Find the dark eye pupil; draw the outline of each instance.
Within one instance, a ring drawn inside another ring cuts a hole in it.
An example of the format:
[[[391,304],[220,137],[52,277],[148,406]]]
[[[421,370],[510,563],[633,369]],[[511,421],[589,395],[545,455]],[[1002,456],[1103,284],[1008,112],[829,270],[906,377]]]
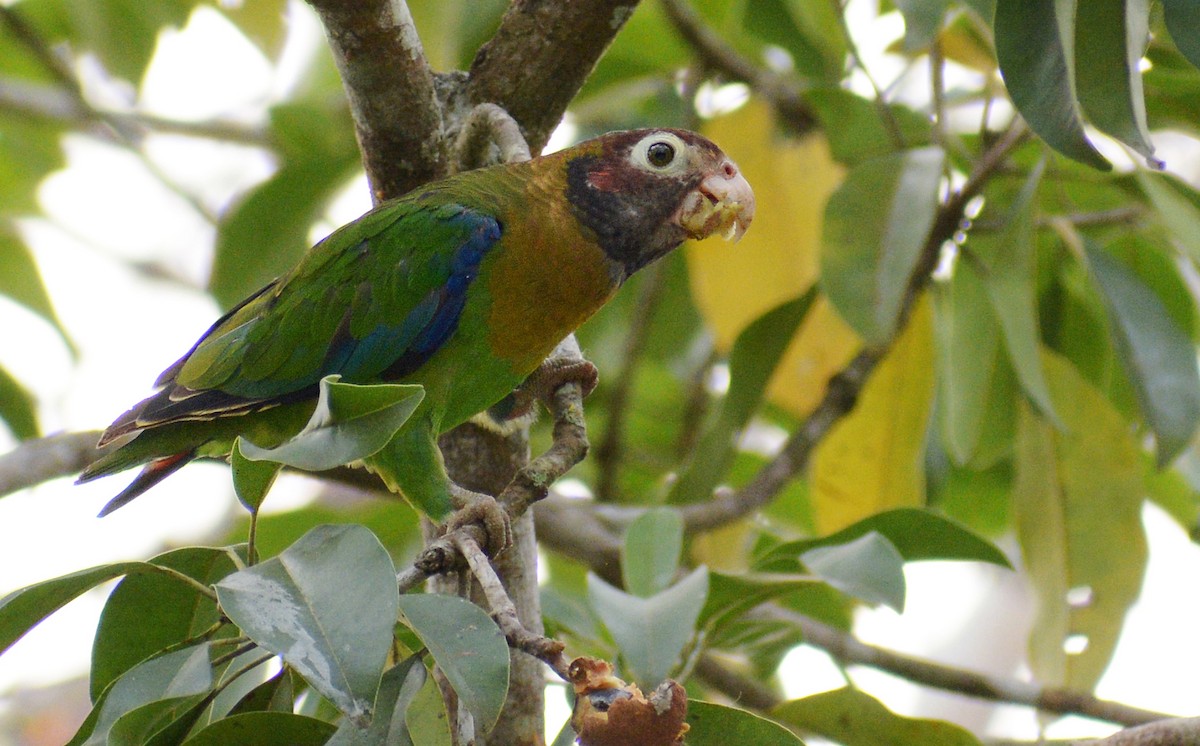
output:
[[[661,168],[670,164],[674,157],[675,153],[674,147],[668,143],[664,142],[655,142],[648,147],[647,154],[647,158],[650,164],[656,167]]]

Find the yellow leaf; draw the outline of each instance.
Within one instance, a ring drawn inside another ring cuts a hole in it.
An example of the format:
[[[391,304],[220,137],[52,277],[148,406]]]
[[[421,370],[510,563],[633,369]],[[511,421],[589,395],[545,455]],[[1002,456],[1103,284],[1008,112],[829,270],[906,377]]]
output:
[[[844,169],[832,159],[826,138],[817,132],[796,140],[779,133],[771,106],[754,98],[739,110],[709,122],[705,130],[738,164],[755,191],[757,206],[754,225],[735,249],[712,241],[687,246],[690,281],[697,305],[715,335],[718,350],[727,351],[743,328],[767,311],[804,293],[816,280],[825,202],[843,179]],[[768,399],[802,417],[820,400],[829,377],[851,359],[861,345],[857,337],[822,297],[813,307],[780,365],[768,390]]]
[[[881,511],[898,507],[923,505],[926,496],[923,459],[925,435],[930,416],[934,392],[932,322],[931,304],[927,297],[920,300],[909,321],[885,358],[879,363],[864,386],[854,409],[830,430],[814,452],[809,476],[816,528],[820,535],[828,534]]]
[[[1087,382],[1063,357],[1043,352],[1042,359],[1054,407],[1067,430],[1060,431],[1046,422],[1026,401],[1021,401],[1016,446],[1016,479],[1013,490],[1016,522],[1025,568],[1039,598],[1039,610],[1030,641],[1030,663],[1036,677],[1044,684],[1090,692],[1107,666],[1117,642],[1126,612],[1140,592],[1148,552],[1140,517],[1143,498],[1140,451],[1126,422],[1102,393]]]

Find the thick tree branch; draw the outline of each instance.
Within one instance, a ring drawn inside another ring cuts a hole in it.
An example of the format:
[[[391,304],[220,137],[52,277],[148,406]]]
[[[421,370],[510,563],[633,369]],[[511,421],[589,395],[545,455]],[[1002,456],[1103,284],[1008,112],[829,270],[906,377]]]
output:
[[[349,101],[364,165],[375,202],[397,197],[420,185],[445,175],[447,168],[441,109],[435,94],[433,74],[428,65],[405,0],[309,0],[322,21]]]
[[[61,434],[21,442],[16,448],[0,457],[0,497],[19,490],[35,486],[49,480],[78,473],[102,453],[95,447],[101,431],[85,431]]]
[[[603,53],[637,6],[638,0],[593,0],[586,2],[545,2],[541,0],[514,0],[507,10],[495,35],[478,52],[471,66],[467,94],[471,104],[494,103],[502,107],[519,123],[532,152],[540,153],[564,113]]]

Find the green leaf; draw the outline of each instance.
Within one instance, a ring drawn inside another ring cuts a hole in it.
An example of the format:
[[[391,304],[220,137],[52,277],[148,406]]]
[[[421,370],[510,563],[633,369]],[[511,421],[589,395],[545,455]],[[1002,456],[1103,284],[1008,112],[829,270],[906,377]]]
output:
[[[846,45],[838,24],[837,9],[831,5],[800,0],[748,0],[744,4],[743,15],[744,29],[765,42],[779,46],[791,55],[797,74],[807,80],[834,82],[840,79],[844,71]]]
[[[336,726],[318,719],[290,713],[276,712],[252,712],[221,719],[202,729],[184,742],[184,746],[323,746],[336,731]]]
[[[855,165],[866,160],[893,154],[896,149],[894,136],[881,117],[879,101],[868,100],[838,86],[814,87],[805,93],[805,99],[814,109],[823,125],[822,131],[828,138],[832,155],[837,161],[849,165]],[[925,145],[931,142],[931,130],[929,118],[905,106],[893,104],[886,107],[890,118],[898,125],[903,141],[913,146]]]
[[[768,719],[739,708],[697,700],[688,700],[688,720],[690,727],[686,740],[687,746],[725,746],[729,744],[752,744],[756,746],[804,746],[804,742],[786,728]]]
[[[321,471],[357,461],[372,455],[382,449],[417,408],[424,396],[424,388],[418,385],[385,384],[361,385],[338,382],[341,376],[329,375],[321,379],[317,405],[309,421],[297,435],[274,448],[261,448],[246,440],[241,441],[241,454],[254,461],[271,461],[309,471]]]
[[[375,536],[366,528],[354,525],[316,527],[278,556],[230,575],[215,585],[221,606],[226,615],[254,641],[279,656],[356,723],[368,722],[392,639],[392,630],[399,605],[393,562]]]
[[[273,61],[277,63],[287,37],[287,0],[256,0],[255,2],[234,4],[228,3],[218,3],[217,7],[263,54]]]
[[[937,36],[950,4],[950,0],[896,0],[896,5],[903,16],[905,26],[904,51],[911,54],[928,48]]]
[[[1164,174],[1157,174],[1139,170],[1136,175],[1138,183],[1157,211],[1160,219],[1178,248],[1190,257],[1193,262],[1200,263],[1200,207],[1197,206],[1195,190],[1172,176]]]
[[[1044,166],[1043,162],[1033,169],[1011,207],[1003,231],[986,234],[972,234],[966,245],[971,257],[978,260],[985,287],[999,322],[1006,348],[1024,392],[1051,421],[1058,422],[1041,366],[1038,350],[1039,341],[1036,298],[1034,290],[1035,274],[1035,235],[1034,212],[1036,195]]]
[[[589,574],[587,580],[589,601],[617,644],[626,667],[636,681],[648,692],[669,676],[679,662],[681,654],[696,630],[696,623],[705,604],[709,585],[708,570],[700,567],[669,588],[649,598],[633,596],[606,583],[596,575]]]
[[[707,628],[716,628],[736,618],[740,613],[769,599],[817,587],[822,590],[828,590],[827,586],[810,574],[786,574],[782,572],[759,572],[728,574],[714,571],[710,573],[710,585],[708,595],[698,621]],[[829,595],[836,595],[832,590]]]
[[[28,391],[2,367],[0,367],[0,417],[18,439],[36,438],[40,435],[32,394]]]
[[[210,701],[212,692],[195,694],[185,697],[153,701],[129,711],[116,720],[108,732],[106,742],[109,746],[165,746],[181,742],[203,714]]]
[[[216,604],[182,581],[160,573],[129,575],[116,586],[106,602],[97,627],[93,644],[90,685],[93,702],[115,680],[135,665],[170,646],[191,638],[207,629],[221,618]],[[151,563],[174,569],[206,585],[213,583],[235,570],[236,566],[226,550],[203,547],[190,547],[171,551],[154,557]]]
[[[269,461],[256,461],[244,456],[243,449],[244,440],[239,436],[235,440],[230,453],[230,462],[234,489],[239,500],[250,513],[256,514],[282,468],[281,464]]]
[[[0,223],[0,295],[6,296],[41,317],[54,327],[73,354],[76,350],[56,314],[33,257],[23,241],[4,223]]]
[[[463,703],[475,718],[476,726],[483,731],[490,730],[500,713],[508,690],[510,656],[504,636],[489,615],[477,606],[459,597],[433,594],[407,594],[400,598],[401,621],[415,632],[444,673]]]
[[[1133,386],[1142,412],[1156,437],[1159,467],[1166,465],[1188,446],[1200,420],[1200,371],[1197,367],[1196,350],[1190,339],[1175,323],[1158,297],[1121,263],[1088,241],[1085,246],[1089,268],[1103,296],[1118,357]]]
[[[739,436],[761,404],[766,388],[784,353],[819,293],[815,285],[801,297],[778,306],[749,324],[735,340],[729,359],[730,385],[717,417],[705,431],[666,500],[674,504],[696,502],[710,499],[714,490],[728,471],[734,459]]]
[[[821,286],[842,317],[870,343],[882,343],[892,338],[911,275],[929,234],[937,208],[939,186],[945,157],[940,147],[926,147],[864,161],[851,169],[841,187],[831,196],[826,207],[821,262]]]
[[[812,573],[840,591],[873,604],[882,603],[903,614],[906,587],[903,569],[904,558],[887,539],[877,532],[872,531],[862,536],[843,544],[818,547],[805,552],[799,557]]]
[[[219,226],[209,288],[222,308],[228,309],[294,265],[309,247],[309,230],[333,192],[348,176],[353,162],[315,156],[309,159],[288,162],[268,180],[254,188],[224,218]]]
[[[214,687],[209,643],[202,643],[151,658],[136,665],[114,681],[102,694],[92,712],[70,742],[69,746],[103,746],[109,742],[110,731],[123,716],[146,705],[166,700],[183,699],[181,703],[186,709],[194,704],[193,695],[205,695]],[[133,722],[124,727],[133,729],[145,722]]]
[[[405,712],[405,724],[414,744],[420,746],[453,746],[449,725],[450,721],[440,688],[432,677],[428,677],[423,685],[414,695]]]
[[[1108,665],[1122,628],[1124,615],[1139,595],[1148,552],[1141,517],[1143,494],[1139,448],[1132,438],[1127,423],[1100,392],[1085,381],[1073,367],[1057,355],[1045,354],[1047,376],[1067,430],[1060,432],[1048,426],[1026,405],[1021,408],[1017,438],[1016,477],[1013,492],[1016,526],[1025,566],[1037,594],[1039,611],[1030,642],[1030,661],[1036,678],[1043,684],[1090,691]],[[1071,638],[1086,645],[1082,652],[1068,653],[1063,646]]]
[[[1076,14],[1076,60],[1080,62],[1075,68],[1078,99],[1083,109],[1094,124],[1106,133],[1123,142],[1148,159],[1151,165],[1160,168],[1163,164],[1153,157],[1154,150],[1147,128],[1140,65],[1148,40],[1148,0],[1087,0]]]
[[[86,569],[48,580],[13,591],[0,599],[0,653],[2,653],[40,622],[75,598],[99,584],[128,573],[149,571],[150,564],[141,562],[120,562]]]
[[[949,282],[934,284],[935,334],[938,390],[937,411],[941,435],[947,451],[957,465],[967,464],[976,453],[985,426],[989,400],[995,395],[992,383],[1003,360],[1000,354],[1000,331],[980,275],[969,262],[960,261]]]
[[[1192,0],[1163,0],[1162,5],[1166,27],[1179,51],[1184,55],[1193,66],[1200,67],[1200,7]]]
[[[876,699],[858,689],[845,688],[783,703],[772,710],[772,715],[790,726],[815,733],[847,746],[878,746],[883,743],[892,746],[980,746],[980,741],[969,732],[954,724],[939,720],[907,718],[894,714]]]
[[[1071,158],[1098,169],[1109,170],[1111,165],[1087,138],[1075,91],[1075,26],[1076,0],[997,0],[994,24],[997,59],[1012,101],[1033,130],[1054,149]]]
[[[819,547],[842,545],[872,533],[878,533],[887,539],[905,561],[936,560],[970,560],[986,562],[1011,569],[1011,565],[1003,553],[992,544],[959,524],[928,510],[912,508],[898,508],[868,517],[838,532],[819,539],[808,539],[784,543],[774,548],[757,563],[762,568],[783,557],[794,557]]]
[[[419,657],[414,655],[406,659],[383,674],[376,703],[377,711],[368,727],[360,727],[348,721],[343,724],[325,746],[390,746],[401,744],[412,746],[414,742],[407,728],[406,715],[414,699],[428,678],[426,670]]]
[[[660,507],[647,510],[631,523],[627,529],[621,549],[621,561],[622,577],[626,590],[643,598],[652,596],[670,586],[678,568],[683,545],[683,522],[678,512],[672,508]]]
[[[269,679],[259,684],[237,701],[227,714],[229,716],[252,712],[272,711],[289,713],[293,711],[295,695],[292,676],[285,667]]]

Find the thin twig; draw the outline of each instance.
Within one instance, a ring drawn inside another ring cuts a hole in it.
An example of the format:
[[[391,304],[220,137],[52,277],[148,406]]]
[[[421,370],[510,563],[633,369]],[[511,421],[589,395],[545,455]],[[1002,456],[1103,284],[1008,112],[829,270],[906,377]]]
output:
[[[764,604],[746,616],[792,624],[800,630],[805,642],[823,650],[843,663],[863,665],[889,672],[909,681],[982,699],[1030,706],[1044,712],[1059,714],[1075,714],[1125,725],[1138,725],[1165,719],[1168,715],[1097,698],[1089,693],[1041,686],[1032,683],[977,673],[936,663],[864,643],[847,633],[786,608],[773,604]]]
[[[665,264],[659,263],[649,268],[643,281],[625,338],[621,358],[621,367],[612,378],[614,382],[609,398],[607,421],[604,436],[595,450],[597,472],[596,497],[600,502],[611,502],[617,499],[619,488],[619,469],[622,457],[624,428],[638,365],[649,341],[653,314],[665,287]]]
[[[40,484],[49,480],[77,473],[103,453],[95,447],[101,431],[82,431],[84,432],[64,433],[20,442],[12,451],[0,456],[0,497]]]
[[[511,647],[522,651],[544,662],[564,681],[569,681],[568,674],[569,662],[563,654],[564,646],[561,642],[533,633],[526,629],[519,619],[516,607],[510,599],[500,580],[480,546],[470,538],[459,536],[456,541],[456,546],[465,559],[486,598],[491,615],[505,635]]]
[[[685,0],[661,0],[667,16],[678,33],[697,53],[704,64],[733,80],[744,82],[774,105],[796,134],[804,134],[820,126],[814,109],[803,99],[801,88],[795,81],[758,65],[743,56],[707,25]]]

